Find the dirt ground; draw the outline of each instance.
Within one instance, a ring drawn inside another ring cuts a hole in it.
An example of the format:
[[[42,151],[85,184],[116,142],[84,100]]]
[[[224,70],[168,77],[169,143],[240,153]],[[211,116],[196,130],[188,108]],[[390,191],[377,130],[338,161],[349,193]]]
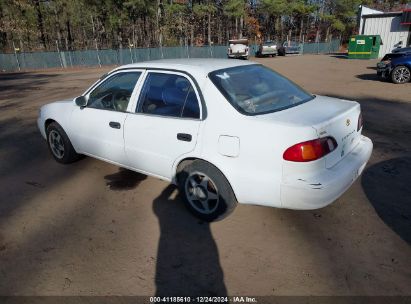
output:
[[[323,209],[312,211],[296,211],[240,205],[231,216],[220,222],[209,224],[197,220],[186,211],[176,189],[165,182],[138,174],[89,158],[70,165],[60,165],[53,160],[37,129],[35,121],[39,107],[46,103],[80,94],[109,68],[0,74],[0,295],[181,295],[185,294],[216,295],[411,295],[411,84],[399,85],[379,81],[375,76],[375,61],[346,60],[338,56],[305,55],[281,58],[266,58],[257,60],[282,73],[313,93],[358,100],[361,104],[365,121],[364,133],[373,140],[375,147],[371,160],[363,175],[338,201]]]

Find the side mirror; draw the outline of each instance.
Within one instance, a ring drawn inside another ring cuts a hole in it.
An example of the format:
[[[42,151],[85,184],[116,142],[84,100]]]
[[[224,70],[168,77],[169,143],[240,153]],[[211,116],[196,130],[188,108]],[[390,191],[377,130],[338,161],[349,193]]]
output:
[[[87,101],[85,97],[84,96],[80,96],[76,98],[75,97],[75,102],[77,106],[81,107],[85,107],[87,105]]]

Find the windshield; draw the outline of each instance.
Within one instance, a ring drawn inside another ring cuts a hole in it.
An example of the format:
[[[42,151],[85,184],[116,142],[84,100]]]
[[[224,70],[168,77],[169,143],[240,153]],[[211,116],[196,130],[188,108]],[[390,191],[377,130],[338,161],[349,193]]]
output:
[[[214,84],[233,106],[240,112],[247,115],[255,115],[268,113],[282,110],[308,101],[314,98],[314,97],[289,80],[275,72],[261,65],[248,65],[214,71],[209,74],[210,78]]]

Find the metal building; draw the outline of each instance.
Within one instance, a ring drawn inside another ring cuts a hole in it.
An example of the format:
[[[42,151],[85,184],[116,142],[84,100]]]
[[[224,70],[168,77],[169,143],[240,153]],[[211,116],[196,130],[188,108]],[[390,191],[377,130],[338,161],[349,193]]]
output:
[[[359,33],[362,35],[381,35],[382,43],[379,53],[379,57],[383,57],[386,53],[390,53],[395,48],[399,46],[405,47],[411,45],[411,23],[408,19],[408,15],[409,9],[399,12],[384,12],[374,11],[370,13],[366,9],[363,15],[363,10],[365,7],[361,9],[360,16],[360,28]]]

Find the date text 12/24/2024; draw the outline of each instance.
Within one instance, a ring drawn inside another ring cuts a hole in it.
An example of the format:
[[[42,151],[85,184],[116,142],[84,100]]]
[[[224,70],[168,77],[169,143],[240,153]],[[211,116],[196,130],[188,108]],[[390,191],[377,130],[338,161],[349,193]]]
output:
[[[258,303],[257,299],[254,297],[243,296],[223,297],[207,297],[199,296],[197,297],[150,297],[150,303]]]

